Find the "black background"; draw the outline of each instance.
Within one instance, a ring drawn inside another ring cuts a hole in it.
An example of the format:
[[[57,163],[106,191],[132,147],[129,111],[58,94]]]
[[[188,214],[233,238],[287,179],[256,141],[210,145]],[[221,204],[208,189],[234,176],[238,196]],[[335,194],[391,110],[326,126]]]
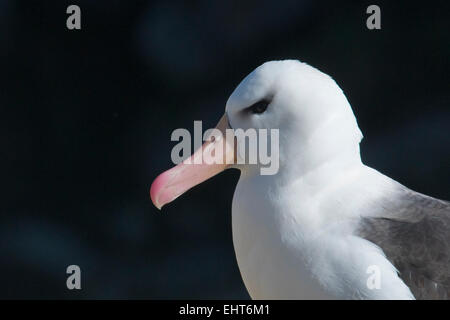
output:
[[[225,172],[188,192],[160,212],[152,205],[148,195],[150,184],[157,174],[170,167],[171,133],[176,128],[193,129],[193,120],[203,120],[204,129],[212,127],[222,115],[227,98],[242,78],[263,62],[276,59],[294,58],[308,63],[333,77],[345,92],[365,136],[361,149],[364,162],[415,190],[443,199],[450,199],[450,92],[449,88],[450,54],[450,7],[446,1],[376,1],[381,8],[382,30],[371,31],[366,28],[366,8],[373,2],[301,1],[197,1],[193,2],[141,1],[27,1],[2,0],[0,8],[0,298],[248,298],[235,260],[231,235],[231,198],[240,173],[233,171]],[[66,266],[78,264],[82,271],[82,291],[69,291],[66,287]],[[82,30],[70,31],[66,28],[66,7],[71,4],[80,5],[82,14]]]

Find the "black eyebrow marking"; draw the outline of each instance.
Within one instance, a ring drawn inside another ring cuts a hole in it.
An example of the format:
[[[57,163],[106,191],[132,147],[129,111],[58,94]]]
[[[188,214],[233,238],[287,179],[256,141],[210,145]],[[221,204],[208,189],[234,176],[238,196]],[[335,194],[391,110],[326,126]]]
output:
[[[250,106],[244,109],[246,111],[255,114],[261,114],[265,112],[271,102],[272,101],[266,98],[264,98],[256,102]]]

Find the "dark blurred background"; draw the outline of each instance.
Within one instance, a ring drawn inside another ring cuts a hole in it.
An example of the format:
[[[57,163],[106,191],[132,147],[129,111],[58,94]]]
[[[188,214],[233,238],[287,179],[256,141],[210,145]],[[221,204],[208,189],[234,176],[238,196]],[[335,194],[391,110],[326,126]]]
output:
[[[159,211],[150,202],[148,192],[152,179],[171,166],[170,153],[175,143],[170,141],[172,130],[182,127],[193,131],[193,120],[204,120],[204,129],[214,126],[222,113],[228,96],[245,75],[267,60],[294,58],[306,62],[332,76],[346,93],[365,136],[361,147],[364,162],[415,190],[443,199],[450,199],[450,34],[449,3],[444,1],[376,1],[381,8],[382,30],[371,31],[366,28],[366,8],[373,2],[301,1],[207,1],[181,2],[153,1],[32,1],[0,0],[0,298],[248,298],[235,260],[231,234],[231,198],[240,173],[228,171],[197,187]],[[80,265],[82,272],[82,291],[66,289],[66,267],[72,264]],[[70,31],[66,28],[66,9],[71,3],[81,6],[82,30]]]

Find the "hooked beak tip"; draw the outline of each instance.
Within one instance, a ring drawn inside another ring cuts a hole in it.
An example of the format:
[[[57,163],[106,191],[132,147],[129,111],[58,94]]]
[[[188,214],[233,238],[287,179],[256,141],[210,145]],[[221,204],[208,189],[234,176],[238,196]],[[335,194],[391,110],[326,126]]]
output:
[[[156,197],[152,197],[152,195],[151,195],[150,196],[151,200],[155,207],[159,210],[161,210],[164,205],[165,204],[160,204],[158,200],[158,197],[154,196]],[[150,190],[150,195],[151,193],[151,192]]]
[[[156,208],[161,211],[163,206],[164,205],[161,205],[156,202],[155,205]]]
[[[165,176],[164,173],[158,176],[153,182],[150,188],[150,198],[153,203],[160,211],[162,207],[163,207],[165,203],[160,203],[159,199],[162,192],[164,188],[166,180],[166,174]]]

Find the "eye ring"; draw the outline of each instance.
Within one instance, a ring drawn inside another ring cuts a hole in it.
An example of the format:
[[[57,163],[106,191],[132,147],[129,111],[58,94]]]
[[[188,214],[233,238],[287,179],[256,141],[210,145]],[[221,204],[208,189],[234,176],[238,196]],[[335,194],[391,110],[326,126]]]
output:
[[[265,99],[264,99],[255,103],[249,107],[248,108],[249,112],[253,114],[260,114],[264,113],[267,109],[270,102]]]

